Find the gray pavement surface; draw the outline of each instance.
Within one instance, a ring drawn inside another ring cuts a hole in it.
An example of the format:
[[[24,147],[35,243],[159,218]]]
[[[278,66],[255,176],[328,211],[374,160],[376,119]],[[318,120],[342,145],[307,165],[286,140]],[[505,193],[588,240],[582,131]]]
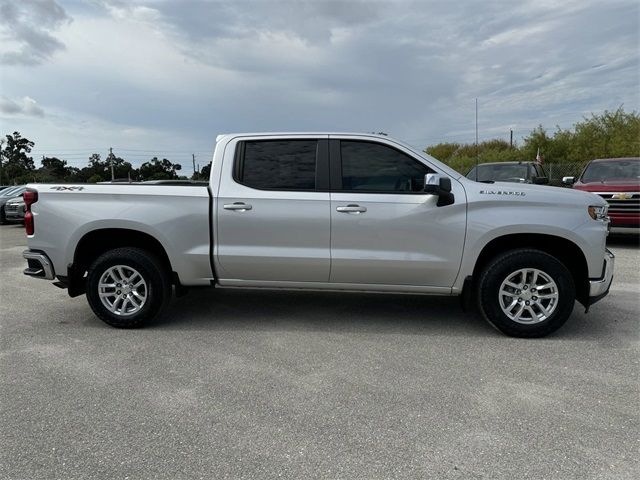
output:
[[[477,316],[462,313],[456,298],[320,293],[245,292],[204,289],[174,301],[162,321],[142,330],[127,331],[110,328],[94,317],[83,296],[71,300],[63,289],[22,275],[25,240],[21,226],[1,226],[0,239],[0,479],[293,478],[545,478],[549,479],[638,478],[640,437],[639,374],[640,250],[635,239],[610,242],[618,261],[612,292],[586,315],[578,305],[567,325],[553,336],[537,340],[512,339],[499,334]]]

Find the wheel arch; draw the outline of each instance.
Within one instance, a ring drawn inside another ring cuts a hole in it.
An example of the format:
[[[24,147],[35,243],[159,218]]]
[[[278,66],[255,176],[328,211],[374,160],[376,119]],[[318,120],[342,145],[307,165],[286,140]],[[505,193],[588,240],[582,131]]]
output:
[[[572,275],[576,291],[576,299],[583,305],[587,306],[589,295],[589,280],[587,260],[583,252],[577,244],[565,238],[548,234],[537,234],[528,233],[524,234],[508,234],[493,239],[486,244],[481,251],[474,266],[472,278],[478,280],[480,273],[490,260],[507,251],[522,248],[527,248],[539,250],[553,256],[565,265]]]
[[[73,256],[73,262],[68,267],[67,284],[70,296],[74,297],[85,292],[85,286],[84,277],[91,263],[102,254],[112,249],[124,247],[133,247],[142,249],[154,254],[171,275],[172,283],[180,285],[177,273],[173,271],[171,262],[165,249],[159,240],[147,233],[132,229],[122,228],[99,228],[85,233],[77,243]]]

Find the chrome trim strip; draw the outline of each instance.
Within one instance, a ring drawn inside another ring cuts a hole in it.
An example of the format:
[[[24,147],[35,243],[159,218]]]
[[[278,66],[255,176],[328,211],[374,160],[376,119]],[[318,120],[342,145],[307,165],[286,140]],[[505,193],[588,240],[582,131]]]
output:
[[[55,275],[53,265],[47,255],[43,253],[29,250],[25,250],[22,255],[26,260],[30,260],[37,261],[41,265],[42,269],[41,271],[33,271],[28,268],[24,270],[24,274],[30,276],[38,278],[42,278],[48,280],[55,280]],[[40,272],[45,273],[41,276]]]
[[[601,295],[609,289],[613,276],[615,260],[615,255],[606,248],[604,260],[605,261],[604,274],[602,278],[594,280],[590,280],[590,284],[589,297],[595,297]]]
[[[599,195],[610,195],[624,193],[629,193],[633,195],[640,195],[640,191],[622,191],[618,190],[618,191],[613,190],[615,191],[610,191],[606,192],[602,191],[603,192],[597,192],[593,191],[588,193],[593,193]]]
[[[367,284],[341,283],[319,282],[281,281],[265,281],[230,279],[218,279],[218,286],[224,288],[270,289],[275,290],[281,289],[292,290],[331,291],[346,291],[376,293],[424,294],[430,294],[448,296],[452,295],[452,287],[446,287],[403,285]]]

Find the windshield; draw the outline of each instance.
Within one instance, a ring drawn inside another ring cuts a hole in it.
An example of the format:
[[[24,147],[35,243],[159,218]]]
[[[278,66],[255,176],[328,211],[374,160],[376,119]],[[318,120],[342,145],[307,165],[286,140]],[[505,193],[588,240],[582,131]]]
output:
[[[465,176],[469,179],[476,180],[476,169],[477,167],[477,181],[482,182],[491,181],[524,182],[527,178],[527,172],[528,166],[525,164],[485,164],[474,168]]]
[[[640,179],[640,159],[627,159],[624,160],[593,162],[588,165],[583,174],[581,180],[583,183],[596,182],[607,180],[636,180]]]
[[[17,192],[23,187],[19,186],[12,186],[14,187],[9,187],[1,191],[0,192],[0,196],[3,196],[12,197],[17,195],[14,195],[14,192]]]

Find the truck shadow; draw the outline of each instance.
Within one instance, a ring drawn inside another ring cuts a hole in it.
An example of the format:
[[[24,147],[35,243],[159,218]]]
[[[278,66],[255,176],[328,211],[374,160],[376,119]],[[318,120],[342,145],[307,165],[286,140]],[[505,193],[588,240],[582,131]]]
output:
[[[174,300],[162,317],[151,324],[148,328],[175,329],[282,331],[308,331],[377,333],[482,336],[501,335],[476,314],[463,312],[457,297],[319,292],[295,292],[248,290],[198,289],[192,291],[186,296]]]
[[[499,338],[511,341],[533,341],[518,339],[508,339],[490,325],[476,312],[463,312],[457,297],[347,293],[209,289],[194,289],[182,298],[174,299],[161,317],[148,325],[148,329],[176,330],[281,332],[329,332],[334,333],[389,334]],[[556,332],[541,340],[603,341],[614,344],[635,341],[640,337],[640,333],[624,308],[620,309],[608,298],[594,306],[589,314],[584,314],[584,308],[576,302],[573,313],[565,325]]]

